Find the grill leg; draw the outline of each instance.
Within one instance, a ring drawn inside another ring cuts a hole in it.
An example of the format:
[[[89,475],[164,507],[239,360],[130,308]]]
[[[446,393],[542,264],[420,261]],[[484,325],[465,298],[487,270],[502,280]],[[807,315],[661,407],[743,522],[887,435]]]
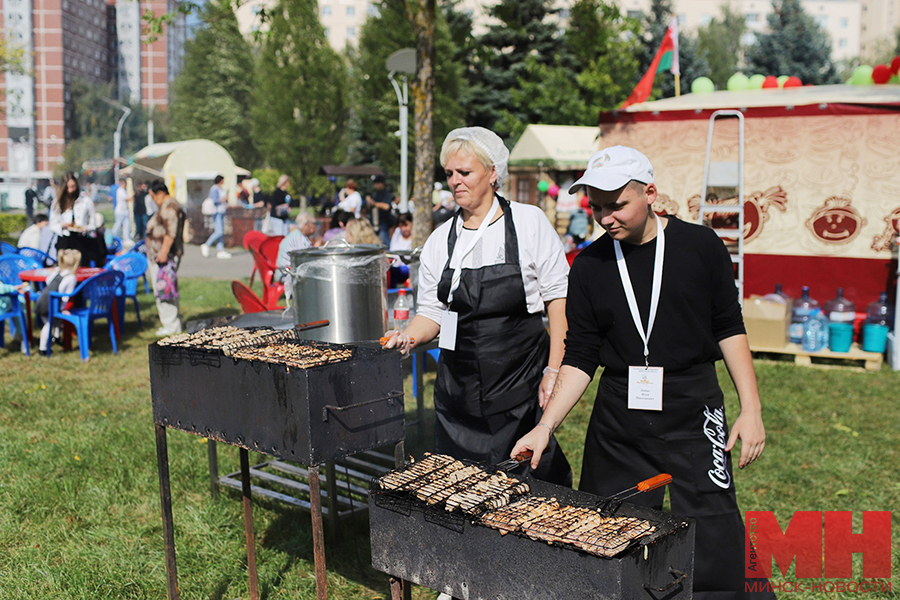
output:
[[[259,600],[256,558],[255,549],[255,539],[252,512],[252,505],[248,450],[240,447],[240,460],[243,500],[243,511],[245,528],[247,551],[249,586],[251,600]]]
[[[172,510],[170,481],[167,450],[166,427],[157,423],[155,427],[161,504],[165,553],[166,561],[167,589],[168,600],[178,600],[178,595],[176,561],[174,539],[174,528]]]
[[[324,545],[324,538],[321,505],[321,493],[319,471],[319,465],[308,466],[309,485],[313,541],[313,546],[317,595],[317,600],[328,600]]]
[[[404,580],[391,577],[390,580],[391,600],[411,600],[411,586]]]
[[[217,452],[217,447],[216,442],[210,439],[207,439],[210,485],[211,496],[215,499],[218,495],[219,491]]]

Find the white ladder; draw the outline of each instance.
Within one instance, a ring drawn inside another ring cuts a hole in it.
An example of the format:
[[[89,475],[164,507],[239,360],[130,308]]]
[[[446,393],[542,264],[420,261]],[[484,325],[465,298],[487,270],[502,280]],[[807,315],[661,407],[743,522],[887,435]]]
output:
[[[707,141],[702,189],[698,218],[699,224],[711,226],[720,238],[736,238],[737,242],[729,247],[733,264],[737,265],[735,284],[738,289],[739,301],[743,303],[744,275],[744,118],[739,110],[717,110],[710,115]],[[738,118],[738,156],[736,161],[711,162],[712,143],[716,121],[725,118]],[[730,213],[737,215],[737,227],[717,228],[709,217],[715,213],[722,214]],[[738,203],[708,203],[707,193],[709,188],[715,188],[721,198],[723,193],[736,193],[735,197],[727,194],[724,198],[736,198]]]

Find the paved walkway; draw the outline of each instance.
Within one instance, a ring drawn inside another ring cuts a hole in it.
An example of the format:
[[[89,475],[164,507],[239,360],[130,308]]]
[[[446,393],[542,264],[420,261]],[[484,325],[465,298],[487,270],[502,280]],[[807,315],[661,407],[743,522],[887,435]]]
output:
[[[199,245],[185,244],[183,258],[178,272],[179,277],[192,278],[203,278],[229,280],[249,278],[253,268],[253,259],[251,254],[241,246],[226,249],[233,255],[231,259],[219,259],[215,258],[216,251],[214,246],[211,250],[209,258],[202,258]]]

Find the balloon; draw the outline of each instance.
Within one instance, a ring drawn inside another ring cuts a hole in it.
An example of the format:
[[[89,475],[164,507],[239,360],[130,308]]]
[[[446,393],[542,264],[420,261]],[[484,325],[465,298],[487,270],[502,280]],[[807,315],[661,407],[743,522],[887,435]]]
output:
[[[541,193],[545,193],[549,190],[549,185],[547,181],[542,180],[537,185],[538,189]]]
[[[851,83],[854,85],[872,85],[873,83],[872,77],[873,69],[870,65],[859,65],[854,71],[851,77]]]
[[[798,77],[794,76],[789,76],[783,85],[783,88],[802,87],[802,81]]]
[[[582,209],[587,210],[585,211],[590,210],[590,201],[589,197],[586,195],[581,198],[580,205]]]
[[[873,68],[872,75],[872,79],[875,84],[884,84],[888,82],[891,77],[891,72],[890,67],[884,64],[880,64]]]
[[[559,190],[560,190],[559,186],[555,185],[550,185],[547,191],[547,192],[550,196],[554,197],[558,196]]]
[[[730,77],[727,82],[726,87],[729,91],[741,91],[749,89],[750,85],[750,81],[748,77],[742,73],[736,73]]]
[[[757,90],[762,88],[763,84],[765,80],[765,76],[761,74],[753,74],[749,79],[749,89]]]
[[[767,76],[764,81],[761,87],[764,89],[774,89],[779,87],[777,79],[775,76]]]
[[[789,77],[790,76],[783,75],[777,77],[778,86],[779,88],[783,88],[785,83]]]
[[[896,56],[898,57],[893,58],[890,65],[891,70],[892,74],[897,75],[900,70],[900,56]]]
[[[699,77],[694,79],[691,85],[691,92],[698,94],[710,93],[715,91],[715,84],[707,77]]]

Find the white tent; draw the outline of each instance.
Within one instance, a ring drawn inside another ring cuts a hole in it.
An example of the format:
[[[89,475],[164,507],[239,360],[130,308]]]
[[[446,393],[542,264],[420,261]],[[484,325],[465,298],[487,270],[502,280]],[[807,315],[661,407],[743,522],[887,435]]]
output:
[[[224,176],[230,203],[236,203],[237,175],[247,171],[236,166],[230,154],[220,145],[212,141],[203,139],[196,139],[176,142],[152,144],[143,148],[133,156],[132,162],[123,172],[130,175],[138,181],[162,178],[169,188],[171,195],[183,204],[198,205],[207,197],[208,191],[217,175]]]
[[[525,130],[510,154],[509,162],[510,166],[526,167],[531,166],[540,166],[545,169],[566,170],[583,170],[590,156],[599,149],[597,127],[531,124]]]

